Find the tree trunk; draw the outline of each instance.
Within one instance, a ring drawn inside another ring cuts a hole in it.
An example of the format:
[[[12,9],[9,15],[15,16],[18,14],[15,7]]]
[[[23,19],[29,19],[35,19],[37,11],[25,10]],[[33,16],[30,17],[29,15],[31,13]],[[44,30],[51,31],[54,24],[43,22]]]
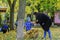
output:
[[[14,7],[10,7],[10,30],[14,30]]]
[[[25,8],[25,1],[27,0],[19,0],[19,8],[18,17],[18,21],[17,32],[17,40],[25,40],[23,39],[24,35],[23,32],[24,24],[23,26],[24,22]]]
[[[0,28],[1,26],[1,20],[2,22],[1,13],[0,15]]]
[[[7,0],[10,7],[10,30],[14,30],[14,7],[16,3],[16,0],[14,0],[12,4],[11,5],[11,1],[9,0]]]

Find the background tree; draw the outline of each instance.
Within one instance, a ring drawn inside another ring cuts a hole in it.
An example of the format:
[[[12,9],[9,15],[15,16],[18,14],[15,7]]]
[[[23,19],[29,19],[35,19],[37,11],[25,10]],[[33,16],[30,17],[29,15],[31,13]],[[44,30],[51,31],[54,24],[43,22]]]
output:
[[[1,13],[0,16],[0,28],[2,24],[1,25],[2,18],[1,17]]]
[[[16,2],[16,0],[13,0],[13,3],[11,3],[11,0],[7,0],[10,8],[10,29],[13,30],[14,28],[14,9]]]
[[[53,17],[54,15],[54,13],[57,9],[56,5],[57,1],[58,0],[27,0],[26,3],[27,3],[26,6],[27,6],[31,9],[30,12],[32,13],[37,11],[38,12],[43,12],[50,13],[50,16]],[[47,15],[48,15],[48,14],[47,13]]]
[[[23,35],[24,24],[23,26],[24,22],[25,12],[25,5],[26,1],[25,3],[26,0],[21,1],[23,0],[19,0],[19,7],[18,18],[18,22],[17,33],[17,40],[23,40],[24,34]]]

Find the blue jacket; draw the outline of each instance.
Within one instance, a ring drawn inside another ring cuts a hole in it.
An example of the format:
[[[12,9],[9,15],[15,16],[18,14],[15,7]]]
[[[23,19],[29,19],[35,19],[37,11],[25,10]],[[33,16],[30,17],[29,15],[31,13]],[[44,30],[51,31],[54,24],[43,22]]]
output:
[[[8,25],[4,24],[2,28],[3,29],[8,29]]]
[[[32,30],[31,29],[33,25],[30,21],[27,21],[27,23],[26,21],[24,26],[26,27],[26,31]]]

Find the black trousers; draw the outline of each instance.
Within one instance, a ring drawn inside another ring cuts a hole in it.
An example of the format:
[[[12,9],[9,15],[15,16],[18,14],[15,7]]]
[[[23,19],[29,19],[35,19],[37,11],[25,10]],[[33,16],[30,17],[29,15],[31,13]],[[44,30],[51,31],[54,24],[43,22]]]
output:
[[[2,29],[3,33],[6,33],[7,31],[7,29]]]

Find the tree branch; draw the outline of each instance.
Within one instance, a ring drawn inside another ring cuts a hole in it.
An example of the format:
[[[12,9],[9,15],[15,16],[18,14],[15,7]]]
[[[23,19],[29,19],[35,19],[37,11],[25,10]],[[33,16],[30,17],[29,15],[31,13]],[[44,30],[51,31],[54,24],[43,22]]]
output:
[[[12,6],[15,6],[17,0],[14,0],[12,4]]]
[[[9,0],[7,0],[9,5],[10,7],[11,5],[11,1]]]

